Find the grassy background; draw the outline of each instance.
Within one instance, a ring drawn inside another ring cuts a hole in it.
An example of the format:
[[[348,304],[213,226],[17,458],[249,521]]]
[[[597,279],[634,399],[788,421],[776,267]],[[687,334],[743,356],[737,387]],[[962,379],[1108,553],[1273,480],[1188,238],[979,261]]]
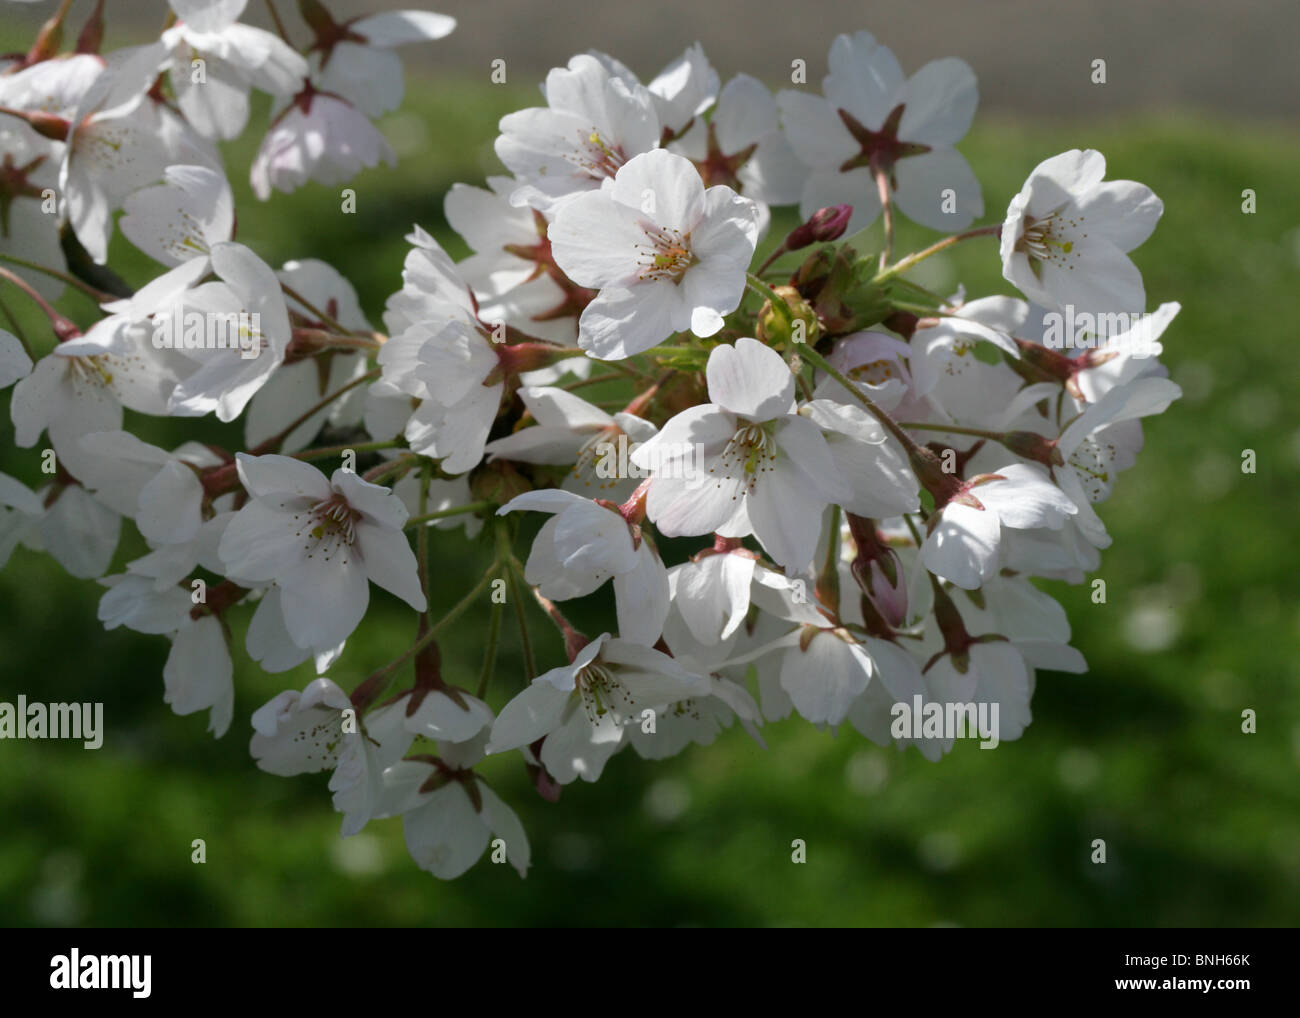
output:
[[[1071,146],[1102,149],[1112,177],[1141,179],[1165,199],[1165,220],[1137,255],[1151,304],[1179,299],[1184,310],[1166,336],[1166,360],[1187,396],[1147,427],[1147,450],[1101,510],[1116,543],[1102,559],[1109,603],[1092,605],[1085,589],[1048,584],[1065,604],[1091,671],[1082,677],[1040,672],[1033,724],[1022,739],[986,754],[968,742],[939,764],[873,746],[847,728],[834,738],[798,721],[766,726],[767,752],[736,731],[660,765],[620,753],[597,786],[574,784],[551,806],[526,787],[517,757],[490,761],[484,771],[521,815],[533,845],[534,867],[526,881],[484,860],[457,883],[437,882],[407,859],[399,821],[381,821],[342,841],[322,776],[286,780],[258,772],[247,753],[248,714],[282,688],[302,688],[309,670],[268,677],[242,655],[247,609],[236,613],[236,719],[222,741],[205,735],[205,716],[175,717],[161,700],[166,641],[98,626],[95,585],[69,578],[51,559],[19,549],[0,578],[0,700],[105,701],[106,743],[94,753],[69,743],[0,742],[0,922],[11,924],[167,925],[864,924],[1225,925],[1290,924],[1300,912],[1300,682],[1294,510],[1300,454],[1294,323],[1300,315],[1300,200],[1293,183],[1299,139],[1293,131],[1198,120],[1108,119],[1106,123],[980,120],[963,147],[982,182],[992,222],[1038,160]],[[404,232],[417,221],[462,254],[440,211],[453,181],[483,182],[498,115],[536,101],[533,89],[412,81],[405,111],[383,124],[403,156],[397,171],[370,171],[356,180],[357,215],[341,215],[336,193],[314,185],[262,207],[247,193],[246,170],[256,138],[229,150],[228,170],[237,190],[240,237],[271,262],[317,255],[353,279],[376,326],[385,297],[399,286]],[[333,675],[346,689],[408,645],[411,615],[383,594]],[[973,296],[1006,291],[992,243],[979,240],[928,266],[922,281],[941,288],[964,282]],[[455,536],[438,535],[435,610],[451,606],[478,577],[487,556]],[[163,445],[196,436],[237,446],[237,431],[211,422],[148,421],[137,432]],[[472,684],[482,613],[443,643],[449,678]],[[522,679],[510,626],[490,699],[498,706]],[[40,449],[19,450],[0,442],[0,470],[37,482]],[[139,283],[153,270],[118,237],[114,254]],[[560,655],[552,630],[536,626],[544,661]],[[115,569],[143,547],[128,526]],[[903,251],[935,236],[904,223]],[[1240,733],[1242,709],[1258,711],[1258,735]],[[1241,213],[1242,189],[1257,191],[1259,214]],[[599,633],[598,610],[581,605],[576,618]],[[207,864],[190,863],[193,838],[206,839]],[[1108,863],[1089,862],[1094,838],[1106,839]],[[791,864],[792,839],[806,840],[807,864]],[[61,306],[84,322],[88,307],[74,295]],[[1239,469],[1245,448],[1259,458],[1254,476]]]

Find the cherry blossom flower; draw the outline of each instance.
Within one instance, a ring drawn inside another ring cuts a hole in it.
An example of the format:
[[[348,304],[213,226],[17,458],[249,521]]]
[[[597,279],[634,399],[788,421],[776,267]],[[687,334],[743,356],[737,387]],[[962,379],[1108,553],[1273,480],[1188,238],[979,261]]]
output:
[[[490,754],[527,746],[544,737],[539,759],[556,781],[564,785],[579,777],[587,781],[597,781],[607,761],[621,746],[626,725],[639,720],[641,710],[663,707],[708,690],[703,678],[685,672],[670,656],[640,645],[612,638],[606,633],[587,644],[567,666],[557,667],[541,675],[503,707],[494,724],[487,749]]]
[[[723,315],[737,308],[745,290],[745,276],[757,239],[757,206],[723,185],[706,189],[693,165],[684,158],[659,149],[631,159],[618,172],[611,184],[568,201],[557,213],[549,233],[556,262],[574,282],[600,291],[585,308],[579,322],[579,345],[600,360],[620,359],[646,350],[675,332],[689,329],[699,336],[713,336],[723,325]]]
[[[318,87],[341,96],[369,117],[376,117],[399,107],[404,91],[401,60],[392,50],[401,45],[443,39],[456,28],[456,18],[423,10],[397,10],[356,18],[341,24],[318,25],[318,39],[310,54]],[[325,38],[321,38],[320,28],[324,29]]]
[[[634,452],[631,460],[651,474],[646,513],[660,531],[670,536],[717,534],[739,538],[753,533],[778,564],[801,570],[812,558],[819,528],[808,525],[827,505],[850,497],[850,490],[838,471],[820,427],[796,413],[793,376],[779,355],[756,340],[741,338],[734,347],[723,345],[712,350],[707,367],[709,403],[687,410],[668,421],[660,432]],[[697,444],[703,451],[703,473],[683,468],[694,457]]]
[[[200,0],[168,0],[180,21],[162,33],[161,40],[171,58],[170,80],[182,113],[195,130],[207,138],[228,140],[239,135],[248,122],[250,88],[255,87],[274,96],[289,96],[310,71],[306,60],[274,33],[237,22],[246,2],[211,3]]]
[[[367,117],[354,106],[342,99],[307,84],[277,116],[259,148],[250,170],[251,187],[259,200],[267,200],[273,190],[291,193],[311,179],[328,187],[349,181],[363,169],[375,167],[381,162],[395,166],[396,157],[389,143]]]
[[[398,596],[419,612],[427,605],[419,584],[415,557],[401,528],[407,519],[406,509],[390,490],[367,482],[353,473],[339,469],[328,479],[315,467],[292,458],[274,455],[256,457],[241,453],[237,456],[239,477],[252,499],[227,526],[218,551],[229,575],[257,583],[274,582],[280,591],[280,606],[287,631],[297,646],[319,652],[342,643],[362,619],[369,601],[369,584],[373,582]]]
[[[621,639],[650,646],[658,640],[670,605],[667,572],[656,551],[634,531],[616,510],[569,492],[555,489],[522,493],[498,510],[499,515],[518,510],[535,510],[554,514],[537,534],[525,567],[525,581],[536,586],[543,595],[558,601],[588,595],[612,578]]]
[[[953,147],[968,130],[977,102],[976,79],[968,66],[956,57],[933,61],[905,80],[895,55],[866,31],[837,36],[829,50],[829,73],[823,80],[824,97],[786,89],[777,94],[785,133],[796,156],[810,169],[799,207],[805,220],[820,208],[849,203],[854,211],[846,232],[853,233],[870,225],[880,213],[880,198],[873,171],[886,173],[892,199],[910,219],[936,230],[962,230],[984,212],[980,187],[965,159]]]
[[[573,56],[566,68],[553,68],[547,76],[544,91],[548,105],[511,113],[501,119],[495,153],[520,182],[510,198],[513,205],[529,205],[546,213],[566,198],[600,187],[604,179],[612,179],[625,162],[658,146],[661,129],[650,92],[640,85],[631,85],[591,55]]]
[[[1105,157],[1095,150],[1071,150],[1043,161],[1032,171],[1021,191],[1012,199],[1001,232],[1000,248],[1004,277],[1033,301],[1048,308],[1073,307],[1077,312],[1144,312],[1147,298],[1140,273],[1126,254],[1144,242],[1152,233],[1163,211],[1163,202],[1146,186],[1127,180],[1105,182]]]

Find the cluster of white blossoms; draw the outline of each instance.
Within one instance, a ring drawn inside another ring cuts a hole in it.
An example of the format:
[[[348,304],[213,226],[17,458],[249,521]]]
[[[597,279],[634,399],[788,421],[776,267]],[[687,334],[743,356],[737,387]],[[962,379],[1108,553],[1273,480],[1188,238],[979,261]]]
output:
[[[1142,421],[1180,396],[1156,356],[1176,303],[1148,314],[1142,278],[1128,254],[1151,234],[1163,205],[1144,185],[1107,179],[1099,152],[1065,151],[1034,168],[1000,224],[970,228],[984,213],[980,185],[957,148],[976,110],[976,78],[962,60],[941,59],[905,76],[893,54],[865,31],[834,39],[824,82],[777,91],[742,73],[725,82],[696,45],[647,82],[604,53],[582,54],[546,75],[542,104],[503,117],[495,148],[506,172],[446,194],[446,217],[473,253],[458,263],[418,224],[383,315],[363,310],[345,272],[307,255],[276,270],[236,238],[236,211],[217,143],[246,130],[252,89],[271,95],[270,124],[248,174],[255,196],[345,181],[395,154],[371,120],[400,104],[403,72],[393,48],[447,36],[452,18],[407,10],[337,22],[319,0],[298,0],[306,44],[240,22],[246,0],[175,0],[158,41],[99,56],[103,13],[97,5],[73,52],[62,50],[63,2],[31,48],[0,72],[0,291],[43,310],[49,329],[0,334],[0,385],[10,388],[14,444],[30,452],[21,477],[0,476],[0,564],[21,544],[104,586],[100,620],[169,639],[164,698],[178,715],[204,711],[217,737],[235,720],[234,656],[245,654],[269,673],[299,669],[290,688],[251,713],[251,756],[273,775],[326,771],[344,836],[399,814],[417,865],[444,879],[460,875],[486,852],[526,873],[530,846],[518,819],[480,771],[490,756],[520,762],[544,798],[577,779],[594,782],[619,750],[662,759],[735,725],[761,744],[762,725],[792,716],[939,759],[963,733],[900,722],[900,707],[992,707],[1003,742],[1029,725],[1037,669],[1084,671],[1065,613],[1033,578],[1082,582],[1111,540],[1096,510],[1143,445]],[[986,246],[997,237],[1007,295],[941,297],[908,278],[911,267],[959,242]],[[373,584],[410,606],[413,634],[377,672],[357,676],[346,646],[365,618]],[[123,429],[150,417],[211,415],[227,425],[228,443],[158,448]],[[467,579],[440,566],[431,527],[472,538],[487,569]],[[124,283],[105,263],[115,233],[159,263],[156,277]],[[565,602],[613,593],[608,632],[582,634],[564,613]],[[895,259],[896,215],[948,234],[926,249]],[[443,665],[438,641],[452,623],[476,636],[482,660]],[[494,667],[502,628],[518,618],[523,674]],[[150,551],[127,562],[116,553],[126,519]],[[795,228],[756,259],[781,205]],[[556,630],[554,640],[528,638],[529,619]],[[78,322],[50,306],[66,289]],[[337,208],[338,194],[318,187],[322,209]]]

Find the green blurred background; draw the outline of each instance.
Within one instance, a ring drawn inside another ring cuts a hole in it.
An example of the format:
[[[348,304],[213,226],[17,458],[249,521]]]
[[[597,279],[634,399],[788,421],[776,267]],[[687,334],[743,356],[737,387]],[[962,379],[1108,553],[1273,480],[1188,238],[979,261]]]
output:
[[[1165,337],[1166,362],[1186,396],[1146,427],[1146,450],[1101,510],[1115,541],[1101,562],[1109,601],[1093,605],[1086,587],[1046,584],[1064,603],[1091,671],[1079,676],[1040,672],[1032,725],[1020,740],[983,753],[968,741],[938,764],[870,744],[846,727],[836,738],[797,721],[765,726],[766,751],[736,730],[663,764],[620,753],[597,785],[573,784],[553,806],[530,790],[517,756],[491,760],[482,770],[523,818],[535,860],[527,880],[484,859],[459,882],[440,883],[409,861],[398,820],[374,822],[359,836],[341,840],[323,776],[283,779],[258,772],[247,752],[248,714],[280,690],[304,686],[309,668],[271,677],[250,664],[241,648],[249,609],[235,611],[236,715],[223,740],[205,734],[206,715],[177,718],[161,700],[167,640],[102,629],[95,619],[99,588],[68,577],[54,561],[19,548],[0,577],[0,700],[104,701],[107,733],[98,752],[70,743],[0,742],[0,923],[11,925],[1203,925],[1292,925],[1300,914],[1300,614],[1295,504],[1300,494],[1300,378],[1293,349],[1300,312],[1300,199],[1295,184],[1300,138],[1292,127],[1217,115],[1101,111],[1048,120],[1004,111],[981,115],[962,148],[981,180],[992,222],[1039,160],[1069,147],[1095,147],[1107,154],[1110,177],[1142,180],[1165,200],[1165,218],[1137,255],[1151,305],[1177,299],[1184,309]],[[459,255],[466,249],[446,227],[441,201],[450,184],[498,171],[490,148],[499,115],[537,102],[532,79],[496,86],[423,72],[409,79],[405,109],[381,122],[401,161],[356,179],[357,215],[340,214],[337,192],[314,185],[261,206],[247,191],[247,170],[265,112],[225,154],[239,209],[239,237],[275,266],[294,257],[324,257],[352,279],[374,324],[400,278],[404,232],[419,222]],[[332,675],[346,688],[404,650],[412,631],[411,612],[376,589],[375,606]],[[1007,291],[992,242],[974,241],[927,265],[917,279],[941,290],[964,283],[972,297]],[[447,609],[478,579],[488,554],[456,534],[435,534],[435,613]],[[238,426],[128,417],[128,428],[163,446],[194,437],[238,447]],[[485,610],[458,624],[443,645],[448,678],[473,685]],[[498,707],[523,681],[510,615],[490,700]],[[35,484],[40,449],[21,450],[0,441],[0,470]],[[112,257],[138,285],[155,270],[117,237]],[[541,661],[556,663],[561,648],[549,624],[533,619]],[[596,597],[572,613],[592,633],[603,628]],[[144,547],[128,525],[113,571]],[[901,251],[935,238],[903,221]],[[74,295],[59,306],[84,323],[90,307]],[[1258,734],[1241,733],[1243,709],[1258,712]],[[1242,214],[1242,189],[1256,190],[1258,214]],[[1095,838],[1107,841],[1106,865],[1089,862]],[[207,864],[190,863],[194,838],[206,840]],[[807,842],[807,864],[791,863],[793,839]],[[1256,451],[1257,473],[1242,474],[1244,449]]]

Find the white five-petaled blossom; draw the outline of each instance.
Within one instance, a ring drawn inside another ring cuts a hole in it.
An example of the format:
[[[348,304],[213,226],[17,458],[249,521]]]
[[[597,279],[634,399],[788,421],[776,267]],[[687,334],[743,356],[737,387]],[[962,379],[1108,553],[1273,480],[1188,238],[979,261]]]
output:
[[[555,261],[575,283],[600,290],[580,316],[578,344],[599,360],[622,359],[650,348],[676,331],[692,330],[697,336],[711,336],[722,328],[724,315],[738,308],[746,285],[745,275],[754,252],[758,229],[758,205],[722,185],[706,188],[691,161],[661,149],[631,159],[600,190],[580,195],[561,207],[549,231]]]
[[[217,164],[217,157],[209,145],[166,105],[155,101],[146,93],[166,59],[162,45],[136,47],[101,74],[83,96],[72,115],[59,177],[62,210],[78,239],[97,263],[106,262],[113,225],[113,213],[133,191],[160,178],[167,166],[175,164]]]
[[[1072,307],[1076,312],[1109,312],[1142,313],[1146,308],[1146,296],[1141,274],[1127,254],[1150,237],[1163,211],[1163,203],[1148,187],[1129,180],[1105,181],[1105,157],[1095,150],[1070,150],[1043,161],[1032,171],[1022,190],[1012,199],[1001,230],[1000,249],[1004,276],[1033,301],[1048,308]]]
[[[935,575],[965,589],[976,589],[997,572],[1003,527],[1025,530],[1044,527],[1059,531],[1067,518],[1080,512],[1076,503],[1047,477],[1041,466],[1014,463],[965,483],[959,493],[931,517],[928,534],[920,550],[924,564]]]
[[[557,601],[586,596],[612,578],[621,639],[650,647],[659,639],[670,603],[666,567],[647,541],[637,539],[625,519],[614,509],[567,491],[553,489],[522,493],[498,510],[499,515],[522,509],[554,513],[538,533],[525,567],[525,581],[537,585],[542,594]]]
[[[237,456],[239,477],[252,498],[227,526],[218,550],[230,576],[255,584],[276,583],[285,628],[297,646],[320,654],[344,642],[366,613],[370,581],[397,595],[418,611],[425,611],[426,601],[419,582],[416,560],[402,528],[408,517],[407,510],[389,489],[369,483],[350,471],[339,469],[328,479],[315,467],[296,459],[275,455],[256,457],[241,453]]]
[[[503,707],[494,724],[486,752],[495,753],[525,747],[544,737],[539,760],[561,785],[580,777],[588,782],[597,780],[607,761],[623,744],[626,725],[641,721],[642,710],[654,710],[709,691],[707,681],[686,671],[671,657],[647,647],[617,639],[605,633],[588,643],[567,666],[558,667],[541,675]]]
[[[823,79],[823,96],[786,89],[778,94],[784,130],[794,152],[809,168],[799,209],[805,219],[821,208],[850,203],[854,211],[846,232],[853,233],[870,225],[880,213],[879,191],[873,174],[877,170],[887,175],[892,200],[909,218],[931,228],[948,231],[963,229],[984,212],[981,188],[965,159],[953,147],[969,129],[978,98],[975,78],[967,63],[953,57],[930,62],[906,80],[895,55],[865,31],[837,36],[829,50],[829,74]]]
[[[360,831],[370,819],[381,813],[384,803],[384,771],[402,758],[415,736],[404,724],[404,705],[395,704],[377,708],[362,718],[345,692],[331,680],[322,676],[309,683],[302,692],[287,689],[252,714],[253,734],[249,748],[260,769],[282,777],[333,769],[329,785],[336,809],[343,814],[342,834],[347,837]]]
[[[250,168],[250,181],[254,194],[265,202],[274,189],[289,194],[310,179],[330,187],[348,181],[363,169],[376,167],[381,161],[390,166],[396,166],[396,156],[387,140],[361,111],[342,99],[306,85],[278,115],[262,142]]]
[[[780,355],[756,340],[742,337],[733,346],[720,345],[711,352],[706,371],[710,403],[687,410],[670,419],[659,433],[632,453],[632,461],[651,474],[646,506],[648,516],[665,536],[718,534],[728,538],[754,534],[776,562],[790,569],[802,569],[813,558],[823,509],[853,496],[846,479],[841,476],[819,425],[796,413],[794,377]],[[697,447],[702,447],[703,471],[686,468],[697,459]]]
[[[164,701],[181,717],[205,709],[210,711],[208,730],[220,739],[232,720],[234,696],[233,669],[225,634],[220,621],[210,613],[193,616],[190,592],[173,584],[159,589],[149,577],[136,575],[104,577],[100,582],[109,588],[100,601],[98,615],[107,630],[123,625],[137,632],[170,636],[172,647],[164,667]]]
[[[189,123],[206,138],[229,140],[239,135],[247,124],[249,109],[249,92],[252,86],[276,96],[290,95],[309,71],[307,61],[276,34],[238,22],[246,0],[238,0],[215,3],[210,0],[168,0],[180,21],[162,33],[161,41],[171,55],[170,80],[180,109]]]
[[[650,91],[613,72],[594,55],[573,56],[566,68],[552,68],[543,87],[548,105],[514,112],[502,118],[495,148],[497,156],[519,180],[510,200],[513,205],[529,205],[546,213],[569,197],[599,187],[631,158],[655,148],[660,142],[660,126]]]
[[[311,56],[317,84],[322,90],[339,94],[368,116],[377,117],[400,106],[404,90],[401,60],[392,50],[401,45],[443,39],[456,28],[456,18],[420,9],[383,12],[352,20],[339,27],[338,35],[328,46],[313,49]]]

